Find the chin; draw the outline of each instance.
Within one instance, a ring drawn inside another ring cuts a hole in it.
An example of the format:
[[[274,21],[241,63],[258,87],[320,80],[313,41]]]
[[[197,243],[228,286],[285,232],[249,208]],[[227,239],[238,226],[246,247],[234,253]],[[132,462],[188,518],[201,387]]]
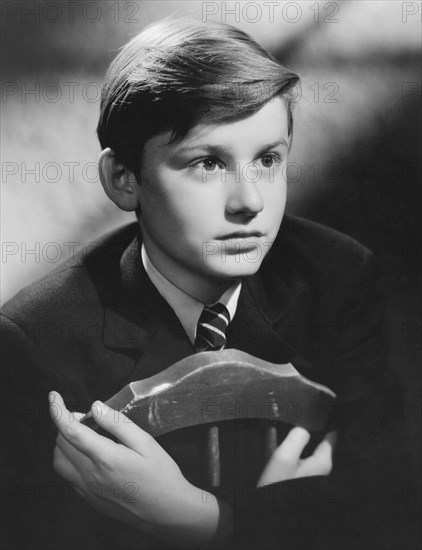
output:
[[[229,257],[224,261],[214,259],[211,265],[210,261],[208,273],[214,277],[218,277],[220,279],[237,279],[250,276],[254,274],[259,270],[262,263],[262,258],[258,261],[246,261],[237,255],[234,255]]]

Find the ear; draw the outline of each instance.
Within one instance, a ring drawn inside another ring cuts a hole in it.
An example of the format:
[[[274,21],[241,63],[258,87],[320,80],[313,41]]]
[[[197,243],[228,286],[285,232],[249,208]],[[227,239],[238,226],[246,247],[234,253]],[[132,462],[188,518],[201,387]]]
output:
[[[100,155],[98,164],[100,180],[106,194],[118,207],[125,211],[135,211],[139,205],[138,190],[139,185],[133,172],[116,160],[114,153],[110,148],[105,148]]]

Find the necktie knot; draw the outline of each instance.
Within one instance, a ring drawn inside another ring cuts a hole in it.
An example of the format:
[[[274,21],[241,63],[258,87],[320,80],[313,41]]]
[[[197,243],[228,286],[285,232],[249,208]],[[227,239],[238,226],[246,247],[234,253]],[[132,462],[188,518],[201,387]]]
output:
[[[230,315],[225,305],[219,302],[211,306],[205,306],[198,322],[195,344],[195,350],[198,352],[202,351],[219,350],[223,349],[226,343],[225,331],[230,321]]]

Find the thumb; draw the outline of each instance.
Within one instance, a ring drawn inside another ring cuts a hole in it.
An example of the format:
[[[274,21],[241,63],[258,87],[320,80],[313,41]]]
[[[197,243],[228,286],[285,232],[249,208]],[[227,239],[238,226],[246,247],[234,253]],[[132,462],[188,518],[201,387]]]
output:
[[[126,416],[118,411],[111,408],[101,401],[95,401],[91,408],[92,415],[97,424],[103,429],[107,431],[118,439],[121,443],[143,456],[148,455],[153,445],[158,445],[154,438],[141,428],[134,423]]]

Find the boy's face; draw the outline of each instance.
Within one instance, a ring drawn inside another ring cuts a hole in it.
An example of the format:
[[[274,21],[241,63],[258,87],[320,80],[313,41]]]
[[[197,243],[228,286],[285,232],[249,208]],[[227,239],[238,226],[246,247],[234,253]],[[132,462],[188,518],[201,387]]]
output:
[[[147,251],[156,267],[179,287],[201,299],[201,288],[224,286],[231,280],[251,275],[257,271],[277,235],[284,212],[286,199],[286,168],[288,144],[287,110],[282,98],[276,98],[263,106],[257,113],[238,121],[214,124],[200,124],[194,127],[180,143],[168,144],[171,132],[158,135],[147,141],[143,152],[141,178],[138,194],[142,212],[140,222]]]

